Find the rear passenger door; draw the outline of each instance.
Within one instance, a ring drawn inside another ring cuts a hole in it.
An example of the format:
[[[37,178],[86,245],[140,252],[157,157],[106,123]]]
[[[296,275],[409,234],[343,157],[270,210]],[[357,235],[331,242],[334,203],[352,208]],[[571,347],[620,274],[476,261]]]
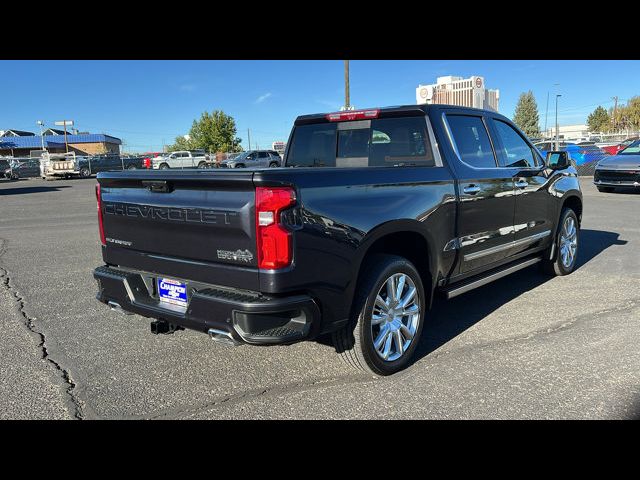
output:
[[[549,176],[546,172],[543,161],[538,152],[519,131],[509,123],[494,116],[490,121],[493,131],[494,142],[500,167],[513,177],[515,189],[514,243],[513,254],[519,253],[539,247],[548,245],[551,238],[552,220],[552,204],[549,200],[548,184]]]
[[[458,244],[460,252],[460,272],[465,274],[478,273],[509,256],[514,238],[514,214],[515,206],[513,174],[498,167],[495,151],[490,138],[485,117],[481,115],[465,114],[451,112],[444,115],[445,125],[456,156],[455,169],[458,177],[460,200],[458,222]]]

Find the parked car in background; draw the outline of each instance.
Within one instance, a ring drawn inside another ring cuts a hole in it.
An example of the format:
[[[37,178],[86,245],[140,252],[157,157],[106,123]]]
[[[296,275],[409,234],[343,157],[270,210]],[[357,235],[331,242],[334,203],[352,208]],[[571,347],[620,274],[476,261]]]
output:
[[[596,166],[594,176],[594,183],[600,192],[611,192],[616,188],[640,188],[640,139],[629,144],[626,148],[615,155],[609,156],[599,162]]]
[[[137,169],[144,168],[144,158],[141,156],[122,156],[118,154],[102,154],[89,156],[77,157],[79,176],[85,178],[97,173],[105,171],[133,170]]]
[[[153,168],[152,167],[152,159],[156,158],[160,156],[164,156],[166,154],[163,152],[147,152],[143,154],[142,159],[142,168],[149,169]]]
[[[153,169],[166,169],[175,168],[179,169],[188,168],[206,168],[210,166],[210,159],[204,150],[196,150],[192,151],[177,151],[165,154],[151,159],[151,164]]]
[[[591,145],[577,144],[569,142],[559,142],[559,151],[566,151],[569,155],[570,160],[572,160],[576,166],[580,166],[584,164],[590,164],[599,161],[607,155],[604,151],[595,145]],[[546,154],[546,153],[555,149],[555,142],[551,141],[547,141],[545,142],[540,142],[534,145],[542,152]]]
[[[638,140],[638,137],[632,137],[625,140],[620,143],[615,145],[602,147],[604,151],[611,155],[615,155],[630,145],[634,142]]]
[[[15,180],[22,178],[36,178],[41,176],[40,163],[40,159],[30,159],[21,162],[15,161],[10,167],[4,170],[4,177]]]
[[[275,150],[251,150],[240,153],[232,159],[228,159],[220,163],[220,166],[226,168],[241,168],[264,167],[269,167],[273,168],[281,166],[282,161],[280,156]]]

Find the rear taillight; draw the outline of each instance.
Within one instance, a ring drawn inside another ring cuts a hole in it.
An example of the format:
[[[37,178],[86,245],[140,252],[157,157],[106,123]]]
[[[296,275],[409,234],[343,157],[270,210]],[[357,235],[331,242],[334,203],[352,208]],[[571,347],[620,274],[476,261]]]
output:
[[[370,110],[365,110],[349,111],[330,113],[324,116],[327,120],[332,122],[341,121],[349,121],[363,119],[370,119],[377,118],[379,114],[379,109],[368,109]]]
[[[280,220],[280,213],[295,203],[295,191],[289,187],[256,187],[256,233],[258,257],[258,267],[264,269],[276,269],[288,266],[292,260],[292,233],[282,226]]]
[[[151,168],[151,160],[148,156],[147,158],[144,158],[143,162],[144,167],[148,169]]]
[[[96,190],[97,208],[98,214],[99,230],[100,238],[102,245],[106,246],[106,242],[103,224],[103,219],[102,206],[101,195],[100,184],[96,184]]]

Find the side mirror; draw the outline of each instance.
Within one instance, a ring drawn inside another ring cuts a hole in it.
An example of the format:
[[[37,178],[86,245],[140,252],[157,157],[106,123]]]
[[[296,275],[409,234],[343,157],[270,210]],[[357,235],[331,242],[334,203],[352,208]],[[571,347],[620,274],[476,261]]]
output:
[[[566,151],[549,151],[546,156],[545,162],[547,167],[553,170],[558,170],[568,168],[570,165],[568,154]]]

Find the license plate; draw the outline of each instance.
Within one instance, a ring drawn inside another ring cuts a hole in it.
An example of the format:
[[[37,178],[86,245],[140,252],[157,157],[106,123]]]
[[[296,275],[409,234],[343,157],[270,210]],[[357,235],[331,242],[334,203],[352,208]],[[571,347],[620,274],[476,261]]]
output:
[[[188,302],[186,284],[169,278],[158,278],[157,281],[158,293],[160,301],[184,307],[186,307]]]

